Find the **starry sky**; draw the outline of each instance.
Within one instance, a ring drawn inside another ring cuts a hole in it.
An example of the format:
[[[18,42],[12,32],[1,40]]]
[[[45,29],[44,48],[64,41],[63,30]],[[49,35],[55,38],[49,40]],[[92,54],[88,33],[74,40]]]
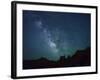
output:
[[[91,35],[90,27],[91,25],[90,20],[91,15],[89,14],[83,13],[79,13],[57,12],[38,11],[24,10],[23,10],[23,59],[26,60],[35,60],[40,58],[43,57],[49,60],[59,60],[61,56],[65,56],[66,57],[74,55],[77,50],[81,50],[86,48],[89,47],[90,47],[91,41],[90,43]]]

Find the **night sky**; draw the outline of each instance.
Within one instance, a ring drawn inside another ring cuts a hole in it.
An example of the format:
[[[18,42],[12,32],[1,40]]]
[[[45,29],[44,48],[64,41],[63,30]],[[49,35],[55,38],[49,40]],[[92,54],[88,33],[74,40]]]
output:
[[[91,42],[90,41],[91,37],[90,39],[91,31],[90,26],[90,14],[77,13],[73,13],[55,12],[37,11],[33,11],[23,10],[23,59],[26,60],[33,60],[38,59],[42,57],[43,57],[50,60],[60,60],[58,59],[62,56],[65,56],[67,58],[68,56],[72,56],[77,50],[79,50],[86,49],[84,48],[90,47]]]

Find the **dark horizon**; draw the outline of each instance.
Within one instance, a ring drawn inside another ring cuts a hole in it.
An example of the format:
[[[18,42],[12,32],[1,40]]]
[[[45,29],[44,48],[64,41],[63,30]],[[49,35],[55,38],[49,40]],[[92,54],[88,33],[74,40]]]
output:
[[[68,56],[66,59],[65,56],[60,56],[60,59],[57,61],[49,60],[45,58],[41,57],[40,59],[34,60],[23,60],[23,69],[32,69],[47,68],[54,68],[58,67],[56,68],[61,67],[76,67],[87,66],[91,66],[91,48],[87,47],[89,48],[87,48],[84,50],[80,50],[76,52],[75,53],[73,56]]]

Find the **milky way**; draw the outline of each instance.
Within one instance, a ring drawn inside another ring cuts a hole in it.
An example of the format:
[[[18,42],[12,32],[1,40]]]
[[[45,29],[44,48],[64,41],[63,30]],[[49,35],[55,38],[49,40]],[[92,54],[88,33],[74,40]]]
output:
[[[53,53],[57,53],[58,51],[56,43],[54,42],[52,36],[49,31],[45,28],[43,26],[42,21],[38,21],[37,20],[36,25],[39,29],[42,29],[43,34],[42,32],[43,35],[41,35],[45,37],[44,38],[45,41],[48,45],[52,51]]]

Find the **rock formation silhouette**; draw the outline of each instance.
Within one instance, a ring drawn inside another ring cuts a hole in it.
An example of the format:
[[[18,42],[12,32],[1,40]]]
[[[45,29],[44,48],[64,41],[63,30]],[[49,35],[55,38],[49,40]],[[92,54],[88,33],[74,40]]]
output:
[[[56,68],[61,67],[75,67],[86,66],[90,66],[91,64],[91,51],[89,47],[84,50],[80,50],[76,51],[76,53],[72,56],[71,57],[69,56],[66,58],[65,56],[61,56],[59,60],[57,61],[52,61],[45,58],[41,58],[37,60],[23,60],[23,69],[32,69],[47,68],[54,68],[58,67]]]

